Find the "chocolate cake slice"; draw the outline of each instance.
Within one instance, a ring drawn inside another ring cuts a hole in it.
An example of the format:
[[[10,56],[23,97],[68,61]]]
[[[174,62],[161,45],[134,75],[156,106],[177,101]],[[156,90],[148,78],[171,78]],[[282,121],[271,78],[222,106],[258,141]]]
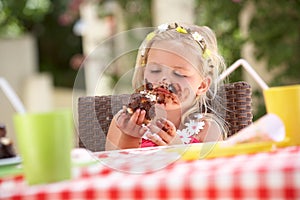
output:
[[[6,129],[5,125],[1,124],[0,125],[0,138],[3,137],[7,136],[6,135]]]
[[[154,104],[165,104],[169,101],[172,101],[174,103],[178,103],[177,99],[174,94],[178,92],[175,86],[171,84],[162,83],[158,86],[154,87],[153,84],[145,80],[146,83],[140,88],[136,90],[136,92],[131,95],[126,109],[127,113],[132,114],[139,108],[139,109],[147,111],[146,112],[145,119],[144,123],[147,124],[156,116]]]
[[[6,137],[1,137],[0,140],[0,159],[5,158],[9,158],[14,157],[16,156],[13,146],[12,140]]]
[[[4,158],[8,158],[15,157],[16,155],[14,149],[12,140],[6,137],[6,129],[4,125],[0,125],[0,159]]]

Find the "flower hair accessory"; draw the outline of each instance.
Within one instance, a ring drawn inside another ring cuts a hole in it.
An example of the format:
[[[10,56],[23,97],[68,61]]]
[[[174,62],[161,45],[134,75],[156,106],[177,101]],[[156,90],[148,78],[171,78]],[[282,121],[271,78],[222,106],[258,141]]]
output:
[[[202,49],[203,55],[202,55],[204,59],[208,59],[211,53],[207,48],[207,46],[205,40],[203,36],[197,32],[193,32],[189,29],[185,29],[184,27],[180,26],[176,23],[172,24],[161,24],[161,25],[157,27],[157,31],[150,32],[147,36],[146,39],[147,42],[151,41],[156,35],[164,32],[169,30],[173,30],[175,29],[178,33],[185,34],[190,34],[194,40],[198,43],[201,49]],[[145,54],[145,49],[142,49],[142,56],[146,55]]]
[[[210,55],[210,51],[207,48],[207,46],[203,36],[197,32],[193,32],[189,29],[186,29],[181,26],[180,26],[176,23],[174,23],[175,28],[177,32],[185,34],[191,34],[193,39],[199,44],[203,52],[203,56],[206,60]],[[172,28],[169,24],[170,29],[172,29]]]

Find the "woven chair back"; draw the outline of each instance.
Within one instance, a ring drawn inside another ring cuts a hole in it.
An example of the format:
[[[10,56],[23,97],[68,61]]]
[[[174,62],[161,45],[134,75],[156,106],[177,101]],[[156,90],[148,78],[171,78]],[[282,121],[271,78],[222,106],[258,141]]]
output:
[[[80,97],[78,101],[78,117],[79,147],[83,147],[93,151],[103,151],[105,146],[106,137],[112,118],[122,107],[122,106],[127,104],[130,96],[129,94],[123,94],[119,95],[97,96],[88,96]],[[228,126],[229,130],[228,136],[230,136],[252,123],[252,118],[253,118],[251,106],[251,94],[252,96],[251,86],[247,83],[242,81],[224,85],[219,91],[222,98],[222,106],[218,106],[218,112],[224,114],[224,118]]]

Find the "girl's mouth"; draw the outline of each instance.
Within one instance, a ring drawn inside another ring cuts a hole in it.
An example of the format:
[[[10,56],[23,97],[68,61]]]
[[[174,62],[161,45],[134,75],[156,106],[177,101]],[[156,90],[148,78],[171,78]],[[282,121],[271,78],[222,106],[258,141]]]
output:
[[[153,94],[156,95],[157,103],[160,104],[173,103],[177,104],[179,103],[179,99],[182,94],[180,85],[177,83],[173,83],[169,84],[165,82],[160,82],[157,84],[149,82],[147,81],[149,80],[145,79],[145,85],[143,86],[144,90],[148,91]]]
[[[167,94],[168,95],[174,93],[169,90],[163,87],[159,87],[155,89],[157,90],[156,91],[159,93]]]
[[[157,102],[161,104],[164,103],[173,103],[178,104],[179,102],[179,97],[181,93],[181,90],[178,84],[160,84],[159,86],[155,87],[154,91],[155,90],[157,94]]]

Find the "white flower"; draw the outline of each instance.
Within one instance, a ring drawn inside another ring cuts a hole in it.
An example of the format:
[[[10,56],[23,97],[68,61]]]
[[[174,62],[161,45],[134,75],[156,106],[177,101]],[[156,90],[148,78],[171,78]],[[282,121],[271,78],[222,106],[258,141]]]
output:
[[[146,49],[144,47],[141,51],[141,55],[144,56],[145,54]]]
[[[161,33],[167,30],[168,30],[169,26],[168,24],[162,24],[158,26],[158,30],[160,34]]]
[[[187,123],[185,123],[186,128],[185,128],[181,130],[177,130],[176,132],[180,138],[183,142],[185,144],[189,144],[191,142],[192,138],[192,136],[199,133],[201,129],[205,129],[204,128],[205,123],[202,121],[189,120],[191,121]],[[201,114],[196,117],[201,118],[202,118],[202,116]]]
[[[184,144],[190,144],[191,138],[187,137],[180,137],[180,138]]]
[[[145,56],[146,49],[146,45],[144,43],[141,47],[140,52],[141,52],[141,56]]]
[[[204,128],[205,123],[202,121],[198,122],[200,121],[191,120],[189,123],[185,123],[185,124],[187,131],[187,135],[190,136],[195,135],[193,134],[197,134],[201,131],[200,130]]]
[[[192,35],[192,36],[194,39],[195,40],[199,42],[202,40],[203,40],[203,36],[198,33],[199,32],[194,32]]]
[[[187,129],[182,129],[184,130],[177,130],[176,133],[178,134],[180,139],[181,139],[184,144],[189,144],[191,140],[192,139],[188,136],[187,132]]]

